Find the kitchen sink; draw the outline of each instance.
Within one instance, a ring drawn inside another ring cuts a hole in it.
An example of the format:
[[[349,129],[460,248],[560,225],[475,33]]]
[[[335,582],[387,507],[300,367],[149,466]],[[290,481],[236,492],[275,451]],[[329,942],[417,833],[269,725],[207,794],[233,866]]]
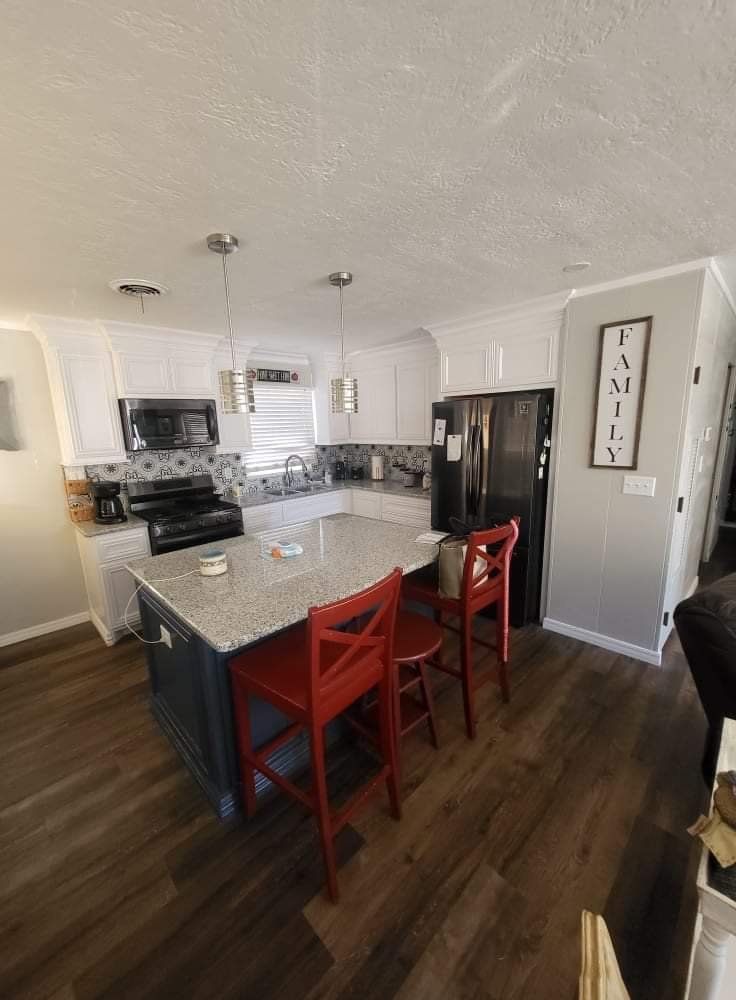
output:
[[[292,488],[267,487],[263,489],[263,493],[270,496],[283,497],[300,496],[304,495],[305,491]]]
[[[334,488],[324,483],[310,483],[300,487],[300,491],[304,493],[310,493],[317,492],[323,490],[330,490]]]

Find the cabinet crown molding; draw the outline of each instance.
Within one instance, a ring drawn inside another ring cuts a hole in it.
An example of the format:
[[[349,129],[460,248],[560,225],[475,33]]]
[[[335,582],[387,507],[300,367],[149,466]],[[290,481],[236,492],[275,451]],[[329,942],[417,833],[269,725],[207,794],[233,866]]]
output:
[[[80,337],[95,338],[101,341],[101,336],[98,324],[95,320],[84,320],[75,318],[41,314],[30,314],[25,318],[25,323],[41,342],[51,343],[58,338]]]
[[[436,346],[431,336],[422,336],[410,339],[349,352],[346,355],[346,363],[353,365],[380,363],[386,363],[399,362],[408,358],[424,359],[436,357]]]
[[[469,342],[477,338],[488,340],[497,329],[507,334],[513,329],[520,332],[537,330],[552,324],[558,327],[561,325],[567,303],[570,297],[570,289],[564,292],[542,297],[522,303],[479,313],[459,319],[431,325],[426,327],[438,344],[445,344],[452,339],[465,339]]]
[[[113,351],[135,350],[140,353],[159,353],[164,348],[170,351],[199,351],[213,354],[225,343],[226,338],[219,334],[213,334],[204,332],[111,321],[99,321],[99,328]],[[236,340],[236,346],[241,346],[245,350],[250,348],[250,341],[247,346]]]

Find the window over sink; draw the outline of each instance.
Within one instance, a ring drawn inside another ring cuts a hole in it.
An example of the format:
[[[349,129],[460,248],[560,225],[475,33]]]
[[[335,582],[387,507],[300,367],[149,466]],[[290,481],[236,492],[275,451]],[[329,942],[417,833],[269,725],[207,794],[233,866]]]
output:
[[[315,460],[315,426],[312,388],[307,387],[257,382],[254,387],[256,412],[250,415],[252,445],[245,457],[246,475],[256,477],[275,475],[283,472],[285,459],[292,453],[298,453],[308,464],[313,465]]]

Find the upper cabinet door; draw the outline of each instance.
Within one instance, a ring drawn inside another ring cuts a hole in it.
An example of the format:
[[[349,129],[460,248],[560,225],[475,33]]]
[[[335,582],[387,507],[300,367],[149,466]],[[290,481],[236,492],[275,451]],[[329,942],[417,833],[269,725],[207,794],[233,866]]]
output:
[[[350,416],[351,439],[357,442],[376,443],[389,443],[397,439],[396,370],[394,364],[372,368],[356,369],[350,373],[358,379],[358,413]]]
[[[214,381],[212,377],[211,356],[199,355],[192,352],[190,356],[174,356],[169,359],[169,366],[171,390],[180,398],[215,398]]]
[[[142,398],[155,398],[168,395],[171,387],[168,362],[164,355],[158,356],[147,353],[133,353],[117,351],[114,357],[117,373],[118,386],[121,397]]]
[[[57,371],[61,387],[61,395],[55,395],[56,414],[62,446],[62,463],[68,465],[127,461],[110,357],[107,353],[91,353],[68,352],[61,348],[56,353]],[[54,380],[51,365],[49,371],[53,385]]]
[[[397,422],[397,441],[424,444],[429,442],[427,413],[431,410],[431,402],[428,396],[428,388],[427,365],[423,362],[397,364],[396,371]]]
[[[559,332],[556,328],[544,330],[531,334],[517,332],[494,337],[494,361],[493,386],[501,388],[523,388],[534,385],[555,383],[557,376],[557,364]]]
[[[491,347],[489,343],[476,345],[451,347],[441,352],[441,392],[447,394],[491,388]]]

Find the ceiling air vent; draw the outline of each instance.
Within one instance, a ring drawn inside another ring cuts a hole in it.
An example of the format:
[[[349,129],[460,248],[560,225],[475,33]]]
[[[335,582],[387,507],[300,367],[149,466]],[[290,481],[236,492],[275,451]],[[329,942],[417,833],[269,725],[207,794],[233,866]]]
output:
[[[144,301],[148,298],[156,298],[168,293],[169,289],[162,284],[145,279],[129,278],[117,279],[109,282],[109,287],[113,290],[127,296],[138,298],[140,304],[141,314],[145,314]]]
[[[128,296],[139,297],[156,297],[167,294],[169,289],[162,284],[144,279],[130,278],[117,279],[110,282],[109,287],[115,291]]]

